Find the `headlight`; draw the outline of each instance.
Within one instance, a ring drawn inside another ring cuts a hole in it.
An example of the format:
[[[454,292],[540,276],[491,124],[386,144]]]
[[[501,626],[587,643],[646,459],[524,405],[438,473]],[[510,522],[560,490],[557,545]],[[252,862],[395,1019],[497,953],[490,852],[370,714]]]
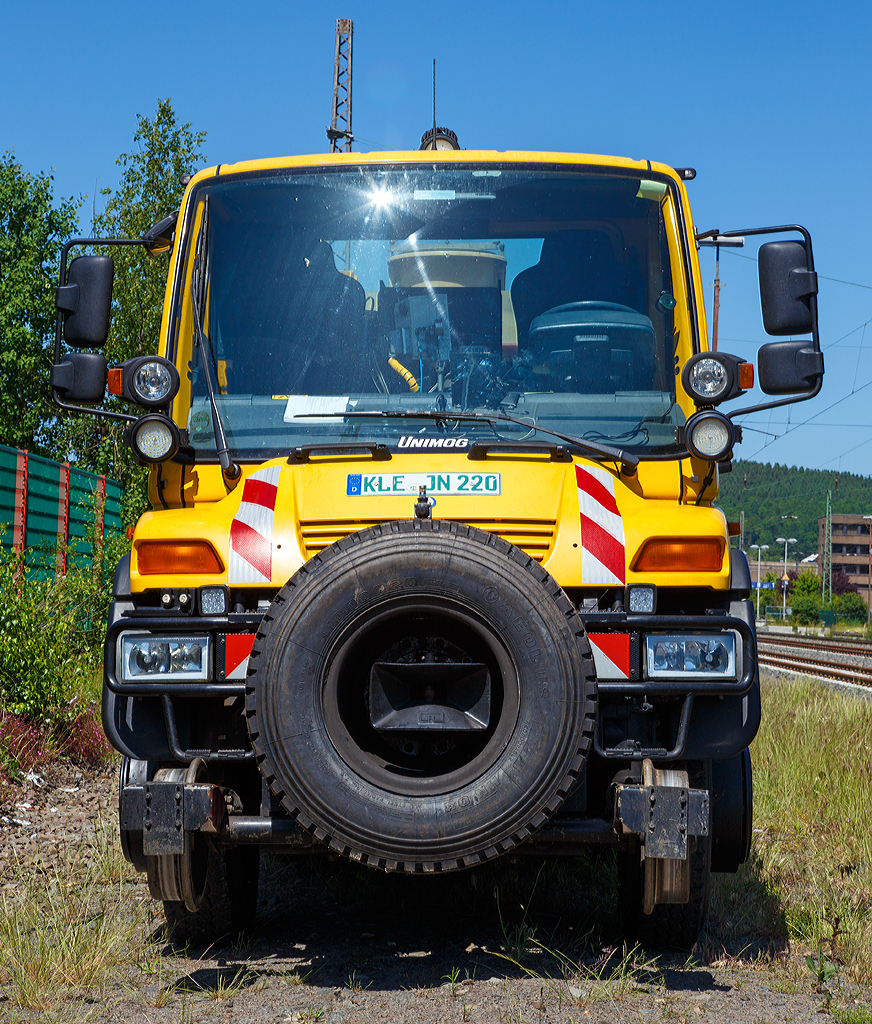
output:
[[[121,679],[126,682],[169,680],[181,681],[188,680],[206,680],[210,678],[209,665],[210,638],[206,636],[184,637],[127,636],[121,638],[121,658],[120,671]]]
[[[682,382],[684,389],[698,406],[713,406],[738,396],[754,386],[754,371],[753,364],[746,362],[740,357],[724,352],[706,352],[695,354],[689,358],[682,371]]]
[[[147,408],[156,408],[168,405],[178,392],[180,384],[180,377],[175,365],[169,360],[160,356],[138,356],[109,369],[109,393],[123,396],[128,401]]]
[[[735,437],[733,424],[725,415],[713,410],[704,410],[691,416],[684,428],[685,444],[692,455],[705,460],[719,461],[727,457],[733,446]]]
[[[688,383],[694,396],[709,402],[714,402],[728,389],[730,381],[727,369],[723,363],[711,357],[706,357],[693,364],[688,375]]]
[[[158,406],[166,403],[173,392],[174,379],[171,373],[172,365],[162,360],[153,359],[139,365],[132,376],[132,389],[139,402],[146,406]]]
[[[142,417],[129,428],[125,435],[136,456],[141,462],[152,463],[162,462],[172,457],[178,450],[180,441],[179,432],[174,422],[161,413],[153,413]]]
[[[646,635],[647,677],[653,679],[680,676],[699,678],[718,676],[724,678],[736,678],[736,643],[734,633],[725,633],[714,635],[691,634],[683,635]]]

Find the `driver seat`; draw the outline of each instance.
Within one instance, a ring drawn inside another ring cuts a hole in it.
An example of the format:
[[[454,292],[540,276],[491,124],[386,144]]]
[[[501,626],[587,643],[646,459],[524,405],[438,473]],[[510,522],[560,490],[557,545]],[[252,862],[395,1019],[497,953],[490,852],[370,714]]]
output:
[[[552,308],[575,301],[596,300],[615,302],[638,309],[638,296],[634,295],[627,272],[618,262],[610,239],[604,231],[585,229],[571,229],[552,233],[544,238],[539,262],[518,274],[511,287],[511,297],[517,324],[519,347],[527,347],[530,323],[533,319]]]

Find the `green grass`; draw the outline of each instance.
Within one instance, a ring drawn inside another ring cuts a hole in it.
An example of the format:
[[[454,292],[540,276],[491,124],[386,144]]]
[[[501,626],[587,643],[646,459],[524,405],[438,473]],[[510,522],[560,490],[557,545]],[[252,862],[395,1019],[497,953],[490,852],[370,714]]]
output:
[[[765,681],[763,686],[763,724],[752,748],[754,775],[754,829],[751,860],[734,876],[715,876],[708,930],[709,940],[730,943],[747,936],[749,944],[768,935],[770,949],[791,945],[795,951],[820,961],[821,955],[854,981],[872,984],[872,710],[872,702],[835,693],[811,681]]]

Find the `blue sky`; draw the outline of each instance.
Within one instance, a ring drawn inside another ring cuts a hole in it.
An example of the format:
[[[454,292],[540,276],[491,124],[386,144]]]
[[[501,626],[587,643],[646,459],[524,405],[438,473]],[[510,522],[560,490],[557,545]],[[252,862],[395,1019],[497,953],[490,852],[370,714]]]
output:
[[[204,149],[210,163],[326,150],[325,126],[330,122],[335,18],[353,18],[353,126],[357,149],[414,148],[431,120],[431,68],[437,59],[437,120],[453,128],[466,148],[553,150],[615,154],[697,168],[689,189],[696,227],[726,230],[799,221],[811,230],[820,284],[821,335],[827,370],[821,395],[808,402],[747,419],[738,457],[872,475],[872,146],[870,138],[872,3],[745,2],[729,3],[521,3],[514,0],[391,5],[360,0],[242,4],[220,0],[134,4],[88,0],[76,5],[48,0],[26,4],[7,0],[3,14],[5,53],[0,69],[0,148],[13,150],[27,170],[53,173],[57,195],[87,196],[83,209],[89,217],[93,192],[117,182],[116,156],[131,148],[136,114],[152,115],[158,98],[170,97],[179,118],[208,133]],[[751,359],[763,341],[753,247],[722,255],[720,347]],[[713,254],[703,251],[703,279],[714,278]]]

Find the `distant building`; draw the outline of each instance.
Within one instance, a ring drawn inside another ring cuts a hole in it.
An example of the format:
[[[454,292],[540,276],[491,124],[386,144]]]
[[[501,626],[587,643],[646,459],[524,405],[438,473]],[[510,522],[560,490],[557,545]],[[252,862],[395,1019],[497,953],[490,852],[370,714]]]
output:
[[[869,603],[870,571],[870,526],[872,522],[860,514],[832,514],[832,566],[833,572],[841,571],[850,577],[861,595]],[[823,564],[826,540],[825,536],[826,522],[825,517],[819,517],[818,566]]]

